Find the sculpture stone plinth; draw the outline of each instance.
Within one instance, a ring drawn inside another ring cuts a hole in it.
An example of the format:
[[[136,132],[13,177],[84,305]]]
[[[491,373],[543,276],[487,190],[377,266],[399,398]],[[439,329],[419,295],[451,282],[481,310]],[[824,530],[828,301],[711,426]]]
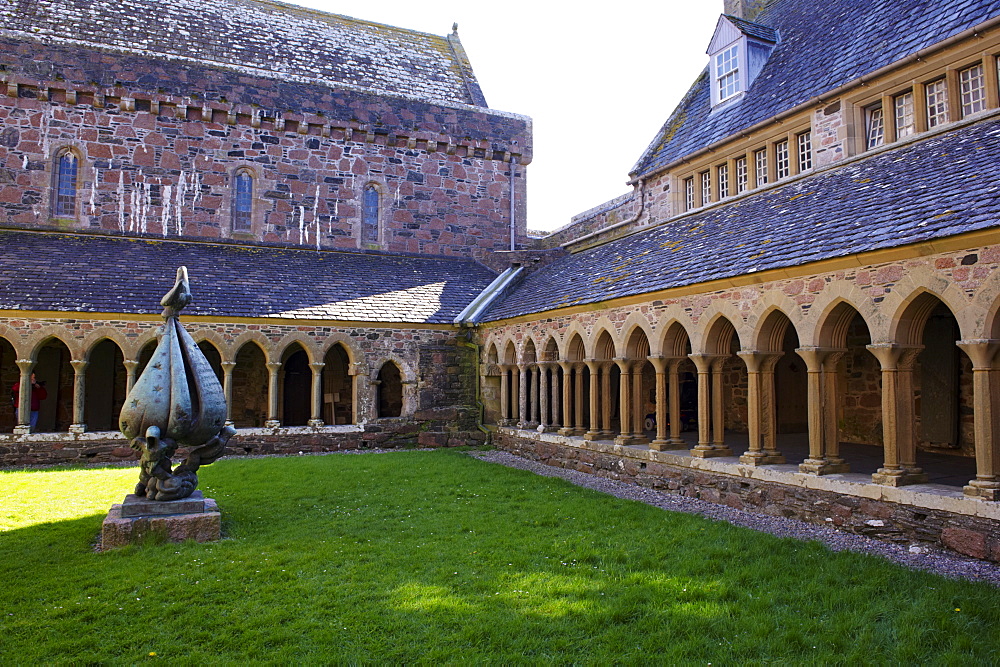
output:
[[[113,505],[103,524],[100,549],[105,550],[148,542],[180,542],[191,540],[198,542],[209,542],[219,540],[221,536],[221,514],[214,499],[203,497],[201,491],[196,491],[186,498],[170,501],[152,501],[134,494],[128,495],[123,503]]]

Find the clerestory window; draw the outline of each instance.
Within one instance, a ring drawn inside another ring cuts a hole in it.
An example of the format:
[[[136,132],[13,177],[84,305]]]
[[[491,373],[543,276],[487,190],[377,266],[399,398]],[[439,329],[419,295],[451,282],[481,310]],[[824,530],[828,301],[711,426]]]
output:
[[[379,189],[373,184],[366,186],[363,193],[362,212],[362,241],[366,243],[377,243],[379,239],[379,218],[380,196]]]
[[[55,156],[55,164],[52,215],[58,218],[74,218],[76,213],[77,188],[79,165],[78,156],[71,149],[63,149]]]
[[[233,231],[252,231],[253,183],[253,174],[247,169],[240,169],[235,175],[234,180],[232,214],[232,225]]]

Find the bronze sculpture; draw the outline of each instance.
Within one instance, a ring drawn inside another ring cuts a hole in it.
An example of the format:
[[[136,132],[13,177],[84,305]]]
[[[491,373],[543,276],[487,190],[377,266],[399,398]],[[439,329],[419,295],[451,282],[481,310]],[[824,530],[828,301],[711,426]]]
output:
[[[128,395],[120,415],[120,430],[129,440],[130,446],[141,454],[140,480],[135,489],[136,495],[159,501],[177,500],[190,496],[197,486],[197,469],[218,459],[224,452],[227,441],[236,431],[225,423],[227,409],[223,390],[208,361],[179,321],[179,313],[191,300],[187,268],[178,268],[175,285],[162,299],[164,324],[159,333],[157,346],[152,357]],[[190,447],[187,457],[176,469],[172,469],[172,457],[179,446]]]

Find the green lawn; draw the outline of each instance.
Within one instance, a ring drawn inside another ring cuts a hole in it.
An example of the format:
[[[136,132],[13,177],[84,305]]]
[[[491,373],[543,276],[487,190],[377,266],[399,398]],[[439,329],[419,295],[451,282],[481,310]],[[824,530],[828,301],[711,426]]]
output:
[[[715,663],[778,662],[996,664],[1000,659],[1000,591],[987,585],[952,581],[851,553],[833,553],[817,543],[801,543],[613,498],[557,480],[485,463],[455,451],[440,451],[220,461],[200,471],[203,491],[221,504],[227,538],[217,544],[161,544],[97,554],[91,548],[107,509],[133,487],[136,469],[0,472],[0,663],[173,661],[181,664],[267,662]]]

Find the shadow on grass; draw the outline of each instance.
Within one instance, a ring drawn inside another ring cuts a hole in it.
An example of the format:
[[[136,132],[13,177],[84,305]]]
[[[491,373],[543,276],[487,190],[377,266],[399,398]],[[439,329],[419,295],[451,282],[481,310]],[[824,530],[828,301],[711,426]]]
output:
[[[104,514],[12,530],[0,536],[0,574],[6,583],[0,595],[0,627],[20,661],[136,661],[149,655],[189,661],[649,662],[654,661],[760,662],[767,661],[853,662],[995,660],[994,633],[1000,618],[995,589],[908,571],[878,559],[829,551],[817,544],[795,542],[609,497],[553,479],[489,464],[452,452],[416,452],[381,455],[222,461],[204,469],[202,490],[221,504],[228,538],[215,544],[162,544],[98,554],[89,551]]]

